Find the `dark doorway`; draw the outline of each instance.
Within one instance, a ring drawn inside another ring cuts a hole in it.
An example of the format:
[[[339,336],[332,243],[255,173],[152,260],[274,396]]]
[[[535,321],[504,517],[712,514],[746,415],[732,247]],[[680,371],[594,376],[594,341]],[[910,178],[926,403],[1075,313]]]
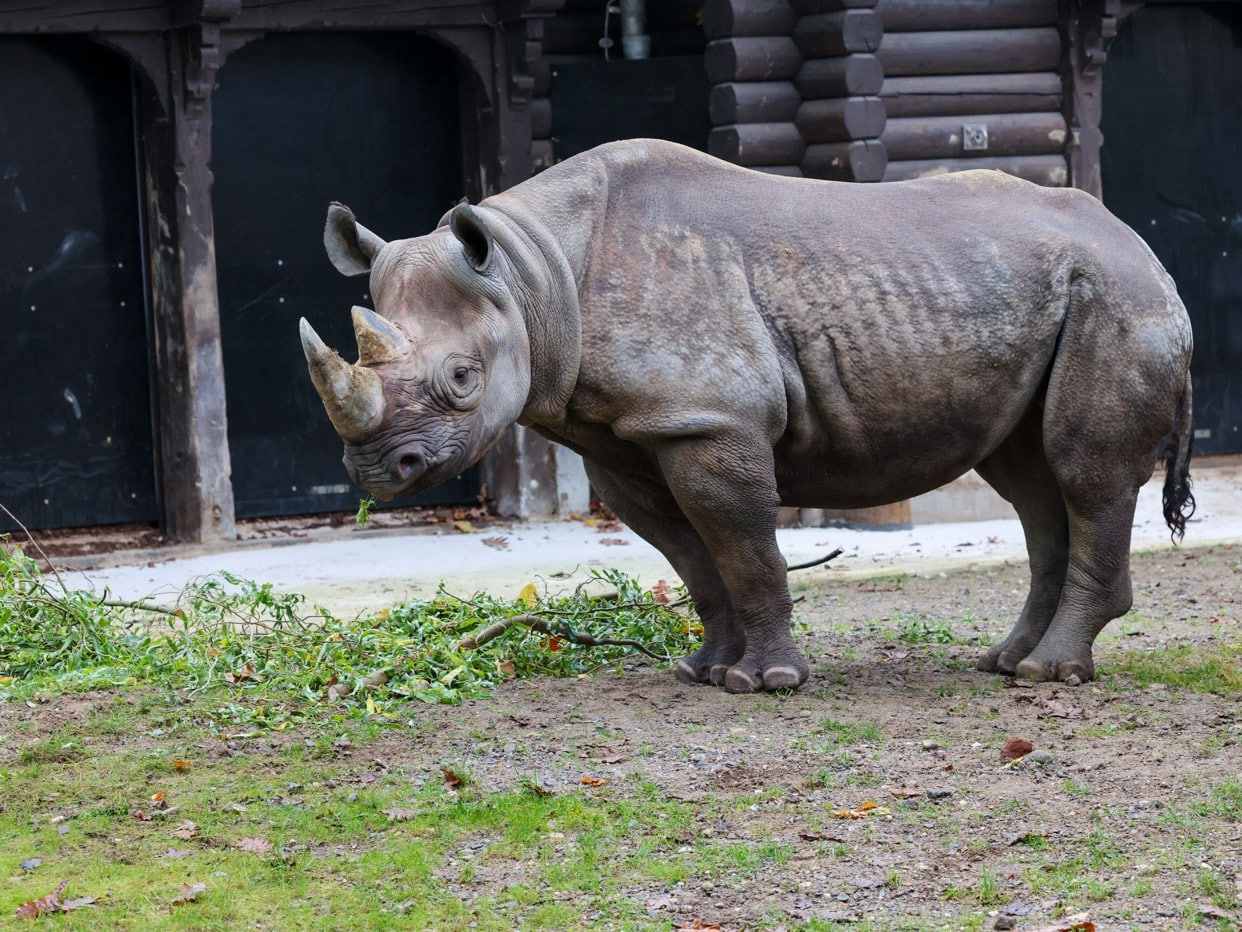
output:
[[[322,233],[327,204],[334,199],[347,203],[366,226],[388,239],[426,234],[463,193],[457,67],[449,51],[427,39],[409,35],[353,34],[280,34],[261,39],[233,54],[221,71],[213,105],[213,199],[232,478],[238,517],[353,509],[359,496],[341,465],[342,448],[309,381],[297,333],[297,320],[304,315],[324,338],[348,359],[355,358],[349,308],[355,304],[371,307],[366,277],[344,279],[332,268],[323,250]],[[478,491],[477,474],[473,471],[416,499],[396,500],[392,505],[470,501]]]
[[[157,519],[157,509],[131,76],[129,64],[117,54],[83,39],[0,38],[0,328],[0,395],[5,401],[0,424],[0,500],[28,527],[82,526]],[[0,513],[0,530],[13,528],[12,522]]]
[[[1125,21],[1109,52],[1104,78],[1102,177],[1105,203],[1144,237],[1175,280],[1192,318],[1194,333],[1195,450],[1201,453],[1242,452],[1242,171],[1242,7],[1224,4],[1146,6]]]

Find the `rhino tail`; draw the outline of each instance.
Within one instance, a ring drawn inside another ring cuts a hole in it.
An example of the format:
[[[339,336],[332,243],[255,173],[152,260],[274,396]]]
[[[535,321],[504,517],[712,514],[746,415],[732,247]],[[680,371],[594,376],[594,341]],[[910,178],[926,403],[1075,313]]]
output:
[[[1182,396],[1179,400],[1172,430],[1163,440],[1160,454],[1165,460],[1166,474],[1162,498],[1164,519],[1171,530],[1171,537],[1176,543],[1184,537],[1186,523],[1195,512],[1196,502],[1192,493],[1189,473],[1193,436],[1193,415],[1191,375],[1187,372]]]

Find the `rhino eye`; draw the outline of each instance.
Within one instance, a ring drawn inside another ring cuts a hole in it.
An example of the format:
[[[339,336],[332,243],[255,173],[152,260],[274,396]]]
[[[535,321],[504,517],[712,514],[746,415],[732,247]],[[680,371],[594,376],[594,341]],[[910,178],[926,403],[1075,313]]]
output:
[[[458,367],[453,374],[454,381],[460,386],[464,386],[467,384],[469,376],[469,370],[465,367]]]

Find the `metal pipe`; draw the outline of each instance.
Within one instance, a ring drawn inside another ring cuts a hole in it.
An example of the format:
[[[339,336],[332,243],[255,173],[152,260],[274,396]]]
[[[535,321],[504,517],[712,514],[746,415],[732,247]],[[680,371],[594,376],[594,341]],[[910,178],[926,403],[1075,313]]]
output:
[[[646,59],[650,57],[650,36],[646,34],[645,0],[620,0],[620,8],[623,52],[626,59]]]

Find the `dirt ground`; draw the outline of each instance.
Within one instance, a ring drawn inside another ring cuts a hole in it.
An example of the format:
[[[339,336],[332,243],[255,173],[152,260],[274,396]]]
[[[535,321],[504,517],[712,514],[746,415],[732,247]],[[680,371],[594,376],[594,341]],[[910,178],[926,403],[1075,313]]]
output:
[[[533,779],[551,792],[571,791],[587,773],[626,793],[636,774],[668,796],[697,803],[701,818],[681,841],[688,859],[702,840],[767,841],[777,854],[761,866],[628,891],[656,924],[734,929],[867,922],[874,928],[1057,928],[1057,918],[1086,911],[1096,928],[1236,928],[1242,901],[1242,827],[1238,786],[1242,776],[1242,697],[1141,680],[1126,673],[1141,656],[1175,657],[1186,646],[1237,664],[1242,649],[1242,546],[1222,546],[1136,555],[1134,611],[1110,626],[1095,649],[1099,681],[1079,688],[1018,683],[973,670],[978,644],[1006,632],[1025,594],[1026,567],[1012,564],[956,573],[795,584],[796,620],[814,672],[808,686],[789,696],[732,696],[710,687],[682,687],[669,673],[635,661],[623,676],[605,673],[588,680],[519,680],[462,707],[416,707],[418,726],[355,749],[348,767],[408,772],[413,780],[432,779],[440,767],[466,768],[481,787],[500,789]],[[513,882],[512,872],[474,863],[465,849],[441,868],[441,877],[465,902]],[[1002,747],[1014,736],[1031,742],[1034,751],[1015,764],[1002,759]]]

